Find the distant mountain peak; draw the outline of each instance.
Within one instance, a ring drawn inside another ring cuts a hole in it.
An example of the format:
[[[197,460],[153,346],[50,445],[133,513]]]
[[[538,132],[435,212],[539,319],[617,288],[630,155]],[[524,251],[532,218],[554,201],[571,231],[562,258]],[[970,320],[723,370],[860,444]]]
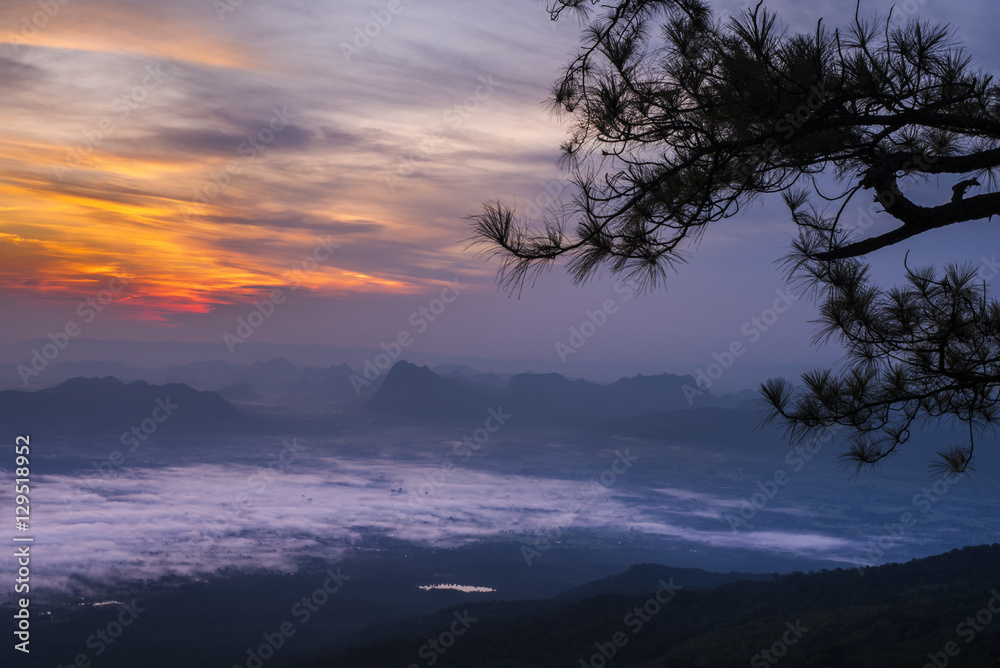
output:
[[[69,393],[81,390],[95,390],[97,391],[110,389],[117,390],[126,387],[125,383],[113,376],[95,377],[88,377],[80,376],[68,379],[51,388],[50,391],[61,393]]]
[[[390,369],[387,375],[387,379],[394,377],[399,378],[408,378],[412,377],[427,378],[439,378],[438,374],[432,371],[428,366],[424,365],[423,366],[414,364],[406,360],[398,360]]]
[[[601,384],[582,379],[571,379],[557,373],[523,373],[512,376],[503,388],[451,373],[443,376],[427,367],[401,360],[391,367],[382,384],[366,405],[379,412],[401,415],[419,415],[423,421],[438,418],[472,420],[477,412],[499,405],[519,416],[521,425],[533,422],[550,424],[595,425],[602,421],[635,417],[692,407],[683,390],[685,382],[694,383],[693,377],[669,374],[639,375],[609,384]],[[710,403],[726,403],[713,398],[693,402],[694,406]]]
[[[276,356],[265,362],[259,360],[254,362],[250,366],[251,369],[267,368],[268,369],[285,369],[298,371],[298,368],[286,358],[281,356]]]
[[[488,394],[469,387],[457,379],[440,377],[427,366],[420,366],[401,359],[390,368],[383,383],[369,401],[366,407],[380,412],[402,414],[417,414],[430,419],[439,415],[453,416],[457,414],[468,414],[483,409],[491,400]]]
[[[215,392],[198,391],[185,384],[152,385],[144,381],[133,381],[127,385],[113,376],[99,377],[78,377],[67,380],[54,387],[36,391],[10,390],[0,392],[0,423],[24,425],[23,429],[36,428],[42,431],[70,431],[84,429],[109,430],[120,432],[153,415],[154,409],[165,402],[177,406],[176,412],[171,411],[166,420],[157,420],[170,427],[205,428],[232,424],[243,418],[231,403]]]

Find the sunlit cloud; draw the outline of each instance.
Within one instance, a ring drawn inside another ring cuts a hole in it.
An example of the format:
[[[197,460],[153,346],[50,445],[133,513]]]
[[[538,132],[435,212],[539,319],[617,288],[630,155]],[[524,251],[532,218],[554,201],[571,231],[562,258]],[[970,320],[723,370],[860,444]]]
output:
[[[219,326],[210,317],[222,308],[249,305],[285,284],[281,277],[311,252],[318,236],[334,236],[339,250],[299,287],[326,300],[325,311],[336,320],[346,298],[426,296],[456,275],[473,284],[495,286],[496,263],[469,251],[470,217],[494,197],[522,206],[540,201],[567,176],[554,165],[569,126],[545,104],[552,82],[580,42],[579,25],[570,19],[553,22],[535,0],[411,3],[350,59],[344,50],[371,19],[372,5],[360,1],[244,2],[226,12],[203,0],[94,0],[60,3],[55,15],[38,17],[38,2],[17,0],[0,5],[0,77],[4,82],[0,140],[0,273],[0,291],[16,300],[27,321],[43,321],[53,302],[86,299],[119,266],[135,275],[129,291],[106,322],[131,318],[149,326],[130,330],[153,340],[183,317],[188,339],[216,340]],[[747,209],[733,225],[712,227],[697,258],[669,283],[674,293],[658,302],[656,333],[673,322],[701,322],[688,342],[712,352],[730,341],[728,316],[759,295],[766,297],[782,279],[771,264],[787,247],[788,217],[779,200],[772,210]],[[563,320],[594,306],[568,281],[544,277],[531,294],[549,286],[560,308],[538,298],[527,318],[550,317],[547,339],[566,329]],[[784,1],[771,3],[797,27],[815,24],[814,13]],[[502,337],[505,345],[517,340],[526,359],[545,354],[545,346],[525,333]],[[484,328],[495,333],[509,317],[496,302],[481,298],[476,306],[497,319]],[[662,358],[658,335],[627,347],[630,355]],[[622,354],[614,335],[579,356]],[[974,22],[962,28],[981,52],[992,47]],[[765,345],[784,354],[789,350],[777,333]],[[811,316],[805,307],[796,313],[798,336]],[[827,9],[829,21],[840,21],[853,10]],[[305,338],[315,329],[288,326]],[[945,10],[925,6],[932,19]],[[871,11],[888,10],[881,0]]]
[[[519,157],[497,147],[518,126],[521,146],[558,134],[534,109],[534,124],[513,120],[509,113],[527,101],[520,78],[494,78],[486,64],[463,73],[450,65],[441,71],[409,61],[386,66],[385,57],[423,49],[437,14],[410,7],[393,40],[388,35],[359,62],[347,63],[337,43],[341,17],[365,16],[344,5],[242,7],[220,17],[209,3],[102,2],[60,5],[56,16],[36,20],[34,3],[13,3],[0,10],[0,23],[22,28],[0,36],[0,65],[13,92],[1,105],[8,123],[0,135],[0,196],[3,202],[0,286],[23,300],[84,299],[101,280],[100,267],[123,267],[135,276],[119,315],[168,324],[171,314],[206,314],[224,305],[250,303],[285,283],[280,279],[314,249],[318,235],[335,236],[341,250],[296,287],[321,295],[419,292],[455,275],[456,267],[488,275],[462,248],[467,209],[455,198],[486,165],[517,173]]]

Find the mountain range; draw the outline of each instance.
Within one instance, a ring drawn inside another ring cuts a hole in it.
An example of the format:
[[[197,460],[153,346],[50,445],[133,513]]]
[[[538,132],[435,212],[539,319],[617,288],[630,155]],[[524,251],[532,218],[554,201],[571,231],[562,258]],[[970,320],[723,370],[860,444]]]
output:
[[[443,424],[475,421],[488,410],[500,408],[516,417],[517,425],[549,425],[573,428],[583,426],[636,434],[655,431],[657,421],[703,422],[709,409],[743,415],[756,398],[752,392],[716,397],[705,393],[688,402],[685,388],[696,387],[693,377],[668,374],[624,378],[608,385],[551,374],[518,374],[505,377],[495,374],[481,374],[466,367],[450,365],[436,371],[400,360],[366,392],[358,393],[352,383],[355,373],[348,365],[298,368],[283,357],[243,366],[216,360],[169,367],[162,373],[146,373],[147,377],[165,379],[158,385],[146,380],[124,381],[113,376],[72,378],[52,387],[34,391],[12,390],[0,391],[0,421],[13,425],[45,425],[72,429],[114,427],[139,419],[154,410],[156,399],[169,396],[186,406],[176,425],[223,426],[234,422],[239,414],[252,414],[269,408],[307,410],[317,417],[361,410],[380,420]],[[66,363],[87,370],[100,370],[99,363]],[[118,364],[113,366],[124,375],[143,371]]]
[[[217,392],[199,391],[180,383],[152,385],[144,381],[134,381],[127,384],[113,377],[101,378],[73,378],[53,387],[32,392],[16,390],[0,391],[0,423],[12,433],[99,431],[128,429],[130,425],[139,425],[148,420],[145,427],[147,433],[162,426],[171,429],[197,429],[234,427],[245,422],[247,418]]]
[[[698,389],[694,377],[665,374],[624,378],[610,384],[600,384],[580,379],[572,380],[558,374],[516,374],[503,386],[492,378],[483,379],[476,375],[439,375],[427,367],[399,361],[389,371],[382,384],[366,404],[366,409],[377,414],[420,420],[433,420],[473,415],[500,406],[522,423],[545,424],[590,424],[668,411],[686,410],[695,407],[746,409],[754,405],[755,393],[747,392],[718,398],[707,393],[692,394],[691,389]]]

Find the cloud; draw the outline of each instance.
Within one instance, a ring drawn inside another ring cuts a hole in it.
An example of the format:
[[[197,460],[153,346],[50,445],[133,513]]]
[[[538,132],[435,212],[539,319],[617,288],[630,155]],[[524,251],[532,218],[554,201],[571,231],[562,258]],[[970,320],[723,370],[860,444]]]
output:
[[[124,310],[207,312],[219,303],[248,302],[257,297],[240,286],[267,285],[285,270],[286,258],[309,249],[308,234],[339,234],[348,251],[341,269],[375,278],[364,289],[398,290],[397,286],[443,279],[444,257],[472,268],[456,242],[468,233],[461,218],[473,208],[456,195],[466,188],[456,169],[491,152],[499,137],[487,129],[490,118],[468,115],[430,155],[419,155],[404,195],[393,197],[385,179],[443,122],[447,110],[475,93],[481,71],[457,64],[386,68],[376,58],[355,68],[338,65],[320,68],[309,50],[329,42],[329,33],[306,27],[331,16],[332,6],[317,7],[303,24],[303,13],[290,9],[244,12],[218,22],[190,2],[172,9],[144,2],[104,2],[85,16],[69,7],[17,52],[30,50],[38,67],[7,58],[0,66],[32,77],[36,95],[9,102],[24,111],[23,128],[13,127],[9,156],[0,169],[7,199],[23,205],[10,213],[19,236],[45,246],[51,253],[44,268],[37,259],[8,278],[8,288],[31,288],[24,274],[46,274],[51,280],[22,296],[46,297],[70,291],[82,264],[60,262],[61,257],[88,258],[84,266],[113,261],[131,266],[146,289],[146,297],[123,306]],[[224,67],[198,55],[229,47],[236,35],[257,37],[252,54],[261,62]],[[115,21],[144,35],[146,48],[95,28]],[[184,56],[169,52],[164,45],[170,32],[184,32]],[[165,73],[149,90],[134,92],[150,66]],[[349,289],[353,282],[320,271],[330,291]],[[271,136],[270,126],[276,108],[294,117]],[[414,48],[413,35],[404,29],[395,43],[386,34],[385,44]],[[79,33],[85,44],[71,57],[64,41]],[[250,152],[247,141],[263,132],[267,144]],[[294,38],[296,47],[275,53],[271,45]],[[46,82],[66,78],[74,83],[59,89]],[[410,120],[428,110],[427,124]],[[428,24],[414,11],[412,26]],[[7,8],[12,19],[27,6]]]
[[[93,277],[113,266],[130,266],[140,290],[120,310],[149,324],[148,339],[188,314],[208,316],[222,304],[250,304],[261,297],[244,286],[268,286],[322,234],[338,235],[344,252],[309,287],[322,294],[407,294],[453,277],[493,287],[496,266],[464,248],[472,229],[468,218],[494,197],[524,205],[545,196],[550,183],[565,178],[553,164],[567,131],[566,119],[551,116],[545,104],[551,83],[579,44],[579,26],[572,21],[551,22],[538,2],[410,2],[358,55],[348,61],[342,49],[371,18],[372,6],[359,0],[302,3],[246,2],[221,16],[205,1],[99,0],[67,3],[30,36],[21,32],[38,8],[37,2],[19,0],[0,5],[0,22],[13,28],[0,34],[0,73],[7,91],[0,105],[0,185],[4,232],[24,241],[0,247],[8,271],[0,270],[0,289],[17,297],[25,320],[40,318],[49,301],[85,298]],[[780,280],[770,263],[787,247],[787,215],[778,201],[777,209],[749,212],[737,225],[708,232],[695,261],[670,283],[689,298],[669,300],[642,346],[631,339],[627,350],[648,359],[660,354],[663,332],[677,322],[695,322],[720,334],[687,336],[705,359],[731,339],[724,316],[741,310],[748,299],[765,298]],[[294,118],[251,158],[239,146],[269,126],[274,109],[286,109]],[[579,303],[579,292],[568,282],[545,278],[561,306]],[[506,348],[518,341],[520,356],[539,357],[539,343],[528,334],[505,335]],[[561,328],[571,315],[539,304],[524,319],[544,317]],[[213,323],[188,319],[188,337],[214,338]],[[776,356],[788,357],[788,339],[777,333],[767,344]],[[805,13],[785,2],[775,8],[806,26]],[[622,345],[589,346],[584,354],[621,354]],[[151,67],[163,72],[162,82],[143,88]],[[979,25],[970,25],[978,49],[986,45]],[[12,259],[10,255],[28,248],[45,250]],[[980,241],[964,239],[954,245],[975,248]]]
[[[662,519],[663,503],[645,505],[642,488],[602,488],[587,480],[556,479],[494,473],[461,466],[448,470],[430,454],[376,462],[301,453],[283,465],[279,460],[280,446],[259,466],[232,463],[179,465],[157,468],[122,468],[115,477],[103,478],[97,474],[50,474],[39,477],[35,501],[44,520],[35,531],[36,543],[48,556],[39,565],[39,576],[49,590],[63,591],[84,581],[103,582],[131,578],[154,578],[171,573],[190,576],[203,575],[228,565],[294,570],[301,559],[343,550],[371,528],[403,540],[453,546],[510,532],[526,536],[529,545],[537,535],[585,529],[616,533],[636,532],[716,549],[743,549],[845,560],[858,549],[851,540],[809,531],[734,532],[701,528]],[[703,500],[704,495],[679,492],[674,497]]]

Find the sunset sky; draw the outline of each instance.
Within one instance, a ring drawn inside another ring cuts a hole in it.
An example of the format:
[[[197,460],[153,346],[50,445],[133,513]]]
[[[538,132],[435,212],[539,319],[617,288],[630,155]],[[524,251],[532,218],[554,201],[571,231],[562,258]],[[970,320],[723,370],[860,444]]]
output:
[[[554,345],[610,297],[621,308],[577,355],[592,360],[707,363],[741,336],[741,325],[770,306],[784,281],[775,264],[794,230],[777,198],[711,230],[665,291],[627,303],[608,276],[578,288],[557,267],[516,299],[497,289],[494,264],[466,249],[471,216],[490,198],[541,204],[566,184],[554,163],[567,127],[545,105],[549,86],[579,41],[580,26],[571,16],[551,23],[543,3],[530,0],[316,0],[56,0],[16,1],[0,3],[0,275],[1,345],[41,338],[78,319],[83,338],[220,342],[226,331],[277,288],[288,297],[254,336],[259,341],[375,348],[413,326],[409,317],[457,279],[465,290],[414,344],[414,350],[483,357],[558,360]],[[882,277],[898,280],[903,250],[911,248],[911,264],[982,260],[995,254],[1000,237],[985,220],[935,233],[875,256]],[[1000,13],[993,2],[908,1],[922,19],[950,21],[978,64],[995,72],[1000,63],[995,31]],[[809,342],[814,308],[804,303],[789,310],[746,356],[756,362],[810,362],[836,359],[836,349],[817,351]],[[767,2],[796,30],[814,30],[819,11],[785,0]],[[117,279],[126,286],[91,323],[80,320],[77,307]],[[853,0],[823,4],[827,25],[843,24],[856,6]],[[928,202],[950,193],[951,181],[929,184]],[[862,2],[862,13],[887,12],[891,2]],[[383,21],[374,38],[357,38],[378,17]],[[715,7],[735,13],[741,4],[719,0]]]

